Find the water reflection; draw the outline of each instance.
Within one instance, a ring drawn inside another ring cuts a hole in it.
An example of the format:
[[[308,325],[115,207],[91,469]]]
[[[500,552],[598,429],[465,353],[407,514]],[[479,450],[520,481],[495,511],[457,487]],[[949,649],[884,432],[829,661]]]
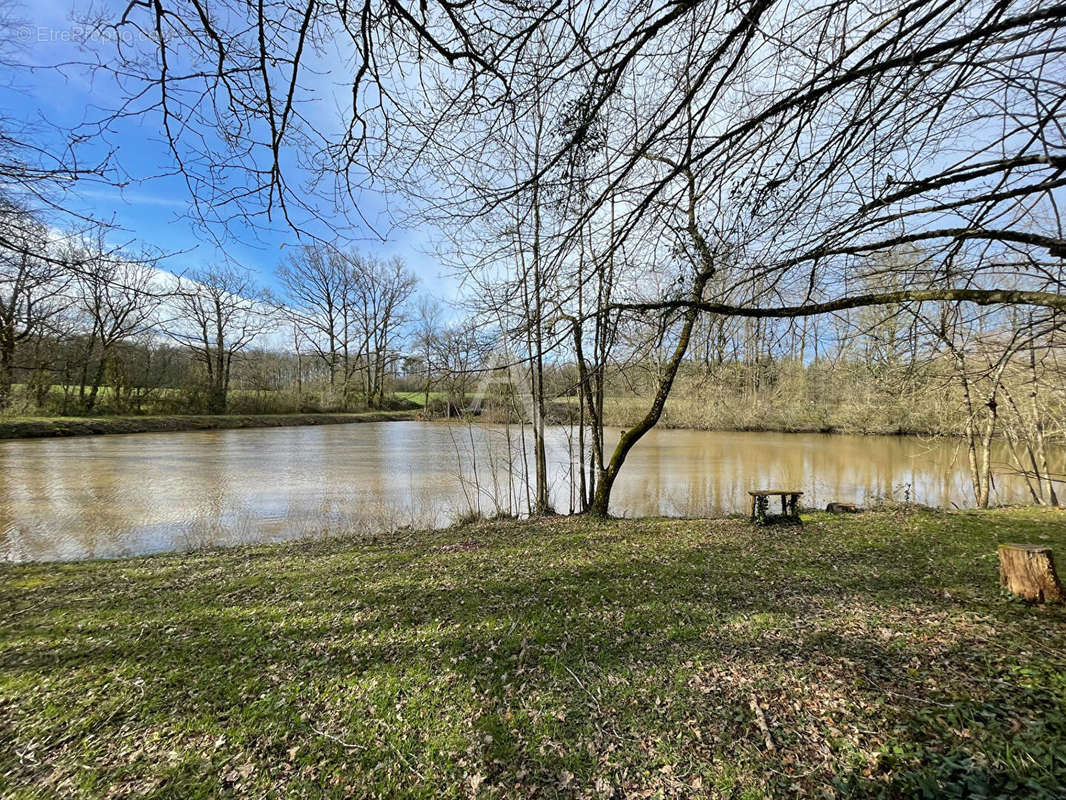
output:
[[[132,435],[0,442],[0,556],[9,561],[74,559],[117,556],[388,528],[444,525],[474,501],[487,513],[500,508],[520,511],[524,504],[523,461],[518,429],[454,426],[428,423],[390,422],[351,425]],[[915,438],[675,431],[652,431],[633,451],[615,489],[613,512],[622,515],[712,516],[744,510],[748,488],[773,485],[802,488],[807,506],[822,506],[831,499],[863,504],[887,495],[940,506],[971,504],[964,458],[958,442]],[[550,435],[551,489],[555,508],[566,512],[573,498],[567,431],[556,429]],[[1023,481],[1001,473],[996,482],[996,502],[1025,502],[1028,497]]]

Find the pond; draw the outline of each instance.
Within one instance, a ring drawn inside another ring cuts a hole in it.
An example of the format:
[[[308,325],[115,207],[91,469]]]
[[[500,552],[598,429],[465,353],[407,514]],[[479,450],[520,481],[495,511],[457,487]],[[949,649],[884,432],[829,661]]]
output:
[[[343,533],[445,525],[473,506],[485,513],[524,508],[520,429],[421,422],[385,422],[341,425],[0,441],[0,558],[9,561],[68,560],[131,555]],[[972,505],[961,440],[807,434],[714,432],[654,430],[630,454],[613,494],[612,512],[619,515],[717,516],[745,510],[749,488],[777,486],[804,490],[803,505],[822,508],[829,500],[867,504],[882,496],[939,506]],[[571,508],[570,430],[551,429],[549,455],[553,504],[562,513]],[[1028,502],[1024,481],[1006,473],[1007,453],[997,453],[996,503]]]

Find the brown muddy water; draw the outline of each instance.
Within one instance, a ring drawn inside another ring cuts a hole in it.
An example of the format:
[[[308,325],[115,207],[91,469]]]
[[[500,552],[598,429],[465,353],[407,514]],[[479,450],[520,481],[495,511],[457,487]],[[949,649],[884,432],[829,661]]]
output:
[[[445,525],[473,506],[485,513],[524,508],[523,459],[519,431],[491,427],[412,422],[383,423],[0,441],[0,559],[14,562],[112,557],[326,535]],[[939,506],[972,506],[961,441],[894,437],[659,430],[649,433],[633,451],[615,488],[612,512],[619,515],[717,516],[745,510],[747,489],[761,487],[800,488],[806,507],[823,507],[828,500],[866,504],[885,496]],[[571,507],[568,430],[553,429],[550,440],[553,503],[563,513]],[[999,452],[995,503],[1027,502],[1025,482],[1009,474],[1007,454]]]

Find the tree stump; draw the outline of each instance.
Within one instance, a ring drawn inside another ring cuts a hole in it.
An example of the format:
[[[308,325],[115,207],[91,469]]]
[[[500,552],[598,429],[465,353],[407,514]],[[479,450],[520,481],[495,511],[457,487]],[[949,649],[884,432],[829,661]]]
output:
[[[1031,602],[1042,603],[1062,603],[1064,599],[1063,589],[1056,573],[1051,549],[1045,546],[1035,545],[1003,544],[998,549],[1001,582],[1010,592]]]
[[[826,511],[830,513],[842,514],[845,513],[858,513],[859,509],[855,504],[840,502],[831,502],[827,504]]]

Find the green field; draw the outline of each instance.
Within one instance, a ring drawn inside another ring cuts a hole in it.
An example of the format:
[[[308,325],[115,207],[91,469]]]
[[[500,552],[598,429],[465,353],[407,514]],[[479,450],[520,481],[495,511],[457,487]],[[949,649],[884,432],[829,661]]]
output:
[[[425,393],[418,391],[398,391],[393,393],[394,397],[418,404],[420,406],[424,406],[425,397]],[[447,397],[449,393],[440,391],[431,391],[429,394],[430,401],[444,401]],[[476,392],[465,395],[468,402],[481,396],[481,394]]]
[[[425,392],[398,391],[393,393],[394,396],[400,399],[417,404],[420,408],[424,406],[425,396]],[[445,392],[431,391],[429,394],[430,401],[443,400],[446,396]]]
[[[742,521],[552,519],[533,523],[507,522],[357,541],[340,539],[118,561],[0,567],[0,794],[6,797],[245,796],[599,797],[926,796],[1061,797],[1066,790],[1066,611],[1028,606],[1002,595],[995,572],[997,541],[1045,542],[1066,553],[1066,511],[1027,509],[961,513],[883,512],[847,517],[809,516],[803,528],[754,528]]]

